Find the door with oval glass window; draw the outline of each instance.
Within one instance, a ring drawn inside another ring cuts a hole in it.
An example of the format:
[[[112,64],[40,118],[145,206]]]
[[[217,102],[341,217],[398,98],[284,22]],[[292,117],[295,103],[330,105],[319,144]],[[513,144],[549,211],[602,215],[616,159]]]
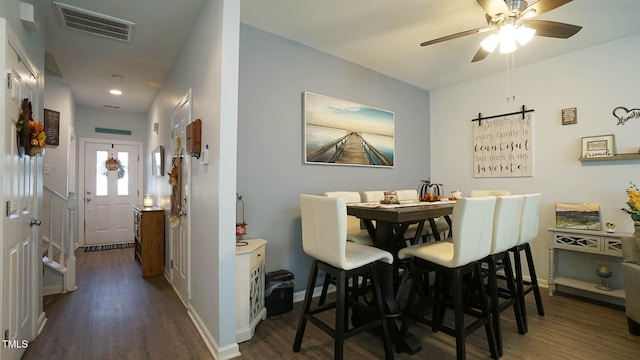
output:
[[[133,214],[132,205],[137,203],[140,196],[139,191],[138,173],[140,145],[130,144],[94,142],[84,142],[84,198],[85,246],[133,242]]]

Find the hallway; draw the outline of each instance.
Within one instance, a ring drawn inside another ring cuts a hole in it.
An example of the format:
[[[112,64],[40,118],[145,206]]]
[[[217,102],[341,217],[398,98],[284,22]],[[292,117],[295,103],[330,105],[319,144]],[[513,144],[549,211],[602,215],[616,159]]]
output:
[[[77,291],[44,297],[44,309],[48,320],[40,336],[28,346],[22,359],[211,359],[211,355],[190,319],[184,306],[163,276],[142,279],[139,265],[133,258],[133,248],[99,251],[86,253],[82,248],[76,250],[77,262]]]

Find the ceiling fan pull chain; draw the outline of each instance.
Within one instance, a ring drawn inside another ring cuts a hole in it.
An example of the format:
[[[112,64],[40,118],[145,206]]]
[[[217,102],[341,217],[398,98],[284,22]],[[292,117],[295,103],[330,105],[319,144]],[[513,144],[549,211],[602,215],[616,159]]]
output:
[[[515,94],[515,90],[512,90],[512,83],[515,84],[515,68],[514,53],[509,53],[511,54],[506,54],[507,68],[506,74],[507,78],[507,87],[506,85],[507,90],[506,99],[507,103],[512,100],[515,101],[516,97]],[[514,86],[515,89],[515,85]]]

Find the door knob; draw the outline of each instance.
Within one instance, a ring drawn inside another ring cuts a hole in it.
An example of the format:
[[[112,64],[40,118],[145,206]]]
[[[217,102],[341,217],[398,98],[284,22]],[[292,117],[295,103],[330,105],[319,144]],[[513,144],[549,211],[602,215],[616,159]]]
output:
[[[40,226],[42,223],[41,219],[39,219],[31,218],[30,221],[30,226]]]

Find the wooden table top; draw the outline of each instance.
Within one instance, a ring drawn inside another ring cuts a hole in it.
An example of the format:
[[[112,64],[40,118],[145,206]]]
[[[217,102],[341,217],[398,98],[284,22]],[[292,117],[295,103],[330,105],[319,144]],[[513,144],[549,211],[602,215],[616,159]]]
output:
[[[421,221],[430,218],[435,218],[451,214],[456,201],[428,202],[418,204],[402,205],[393,207],[383,205],[379,206],[375,206],[371,204],[347,204],[347,214],[355,216],[362,219],[381,221],[392,223],[401,223]]]

